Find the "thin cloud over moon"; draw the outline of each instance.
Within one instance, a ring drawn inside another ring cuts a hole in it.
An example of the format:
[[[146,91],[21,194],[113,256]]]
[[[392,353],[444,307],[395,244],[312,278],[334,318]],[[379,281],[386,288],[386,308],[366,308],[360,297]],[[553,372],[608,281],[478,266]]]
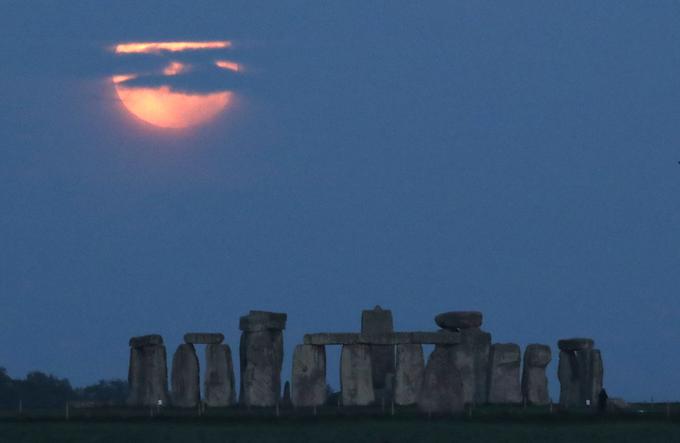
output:
[[[236,62],[212,56],[208,58],[193,57],[190,62],[178,58],[181,53],[212,52],[231,48],[232,44],[228,39],[217,41],[179,41],[133,42],[116,44],[114,53],[123,60],[128,57],[147,57],[161,60],[160,68],[135,72],[115,73],[111,77],[117,96],[127,111],[141,120],[152,125],[163,128],[186,128],[202,125],[211,121],[232,103],[235,76],[240,73],[240,65]]]
[[[119,54],[144,53],[158,53],[163,51],[174,52],[178,52],[190,50],[219,49],[227,48],[231,46],[231,41],[181,41],[177,42],[141,42],[123,43],[116,45],[115,52]]]

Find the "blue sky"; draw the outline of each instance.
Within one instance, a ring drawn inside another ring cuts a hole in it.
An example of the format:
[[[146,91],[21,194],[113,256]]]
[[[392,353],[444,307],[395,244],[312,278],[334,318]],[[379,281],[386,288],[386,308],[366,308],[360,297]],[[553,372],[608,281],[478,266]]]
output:
[[[634,399],[679,399],[680,285],[679,187],[680,4],[663,0],[580,2],[546,1],[311,2],[253,1],[75,2],[3,2],[0,6],[0,325],[0,363],[15,377],[37,368],[70,378],[76,386],[127,374],[128,337],[146,333],[162,333],[171,354],[187,330],[222,331],[234,350],[238,344],[238,317],[253,308],[288,312],[285,373],[289,373],[291,349],[306,332],[359,330],[360,311],[378,304],[392,309],[398,330],[435,329],[434,315],[447,310],[479,309],[495,342],[548,343],[555,353],[558,337],[591,336],[602,351],[609,394]],[[148,128],[123,113],[108,78],[121,63],[106,49],[118,41],[232,39],[234,57],[248,69],[234,89],[239,104],[209,125],[189,134]],[[336,352],[330,352],[329,382],[337,387]],[[556,357],[550,366],[552,398],[558,397]]]

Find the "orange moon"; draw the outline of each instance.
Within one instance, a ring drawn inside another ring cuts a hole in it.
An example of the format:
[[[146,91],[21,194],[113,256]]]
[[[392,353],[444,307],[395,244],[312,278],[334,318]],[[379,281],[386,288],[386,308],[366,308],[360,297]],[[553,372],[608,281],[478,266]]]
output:
[[[168,86],[153,87],[128,87],[114,79],[115,90],[122,103],[128,111],[143,121],[162,128],[186,128],[207,123],[226,108],[232,100],[232,93],[227,91],[205,94],[189,94],[172,91]]]
[[[136,78],[137,74],[114,75],[111,79],[118,97],[127,111],[146,123],[163,128],[186,128],[201,125],[209,122],[225,109],[233,100],[233,92],[226,90],[209,93],[190,93],[174,91],[168,86],[159,86],[151,87],[126,84],[126,81]],[[135,54],[150,54],[157,57],[164,53],[174,53],[188,51],[226,49],[231,47],[231,41],[181,41],[159,42],[134,42],[118,44],[115,48],[116,55]],[[193,67],[173,60],[160,74],[167,76],[183,75]],[[240,72],[238,63],[227,60],[218,60],[214,62],[217,67],[235,72]]]

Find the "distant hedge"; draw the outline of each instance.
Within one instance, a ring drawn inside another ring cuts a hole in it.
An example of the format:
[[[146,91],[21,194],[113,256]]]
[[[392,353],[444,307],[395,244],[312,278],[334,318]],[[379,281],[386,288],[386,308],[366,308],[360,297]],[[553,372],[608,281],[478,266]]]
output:
[[[123,404],[127,395],[127,382],[119,379],[103,380],[93,385],[74,389],[68,379],[37,371],[31,372],[23,379],[13,379],[7,374],[6,369],[0,367],[0,408],[18,408],[21,402],[22,408],[53,408],[62,407],[66,402],[75,401],[81,401],[115,405]]]

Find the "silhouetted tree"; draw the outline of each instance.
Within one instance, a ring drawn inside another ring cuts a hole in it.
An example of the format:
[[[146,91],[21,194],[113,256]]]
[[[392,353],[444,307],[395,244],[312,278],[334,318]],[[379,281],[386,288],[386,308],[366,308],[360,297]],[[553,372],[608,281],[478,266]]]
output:
[[[14,383],[17,388],[19,397],[26,408],[61,408],[68,401],[74,400],[76,397],[75,393],[68,379],[61,379],[53,375],[44,373],[37,371],[29,373],[25,380],[15,380]]]
[[[96,384],[77,389],[73,389],[68,379],[62,379],[50,374],[37,371],[30,372],[25,379],[12,379],[7,373],[6,368],[0,367],[0,408],[7,409],[17,409],[20,401],[25,409],[42,409],[63,408],[67,401],[83,401],[106,405],[117,405],[124,404],[128,390],[127,381],[117,379],[101,380]]]
[[[87,401],[92,401],[98,403],[117,405],[124,404],[128,393],[128,385],[127,381],[116,379],[112,379],[110,380],[101,380],[96,384],[77,389],[76,392],[78,400]]]
[[[18,396],[16,387],[15,383],[7,373],[5,367],[0,367],[0,408],[10,408],[18,406]]]

